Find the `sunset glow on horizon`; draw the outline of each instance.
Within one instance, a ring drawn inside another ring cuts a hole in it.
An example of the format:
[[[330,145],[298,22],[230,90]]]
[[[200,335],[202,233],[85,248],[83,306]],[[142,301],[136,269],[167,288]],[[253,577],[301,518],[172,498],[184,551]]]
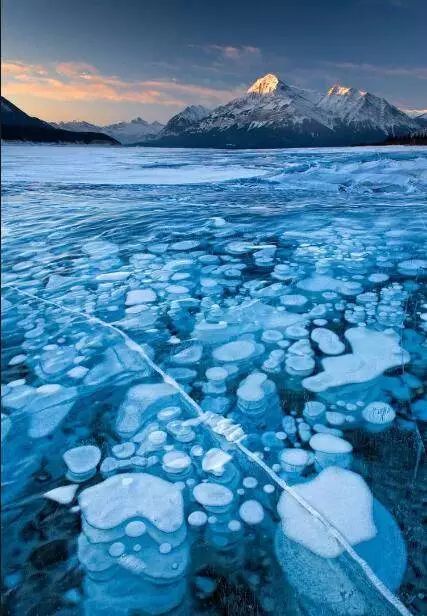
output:
[[[427,6],[420,0],[355,0],[346,3],[336,0],[320,3],[309,0],[279,3],[269,0],[261,7],[256,0],[204,3],[163,0],[138,2],[127,0],[118,9],[115,0],[92,1],[4,0],[2,26],[3,42],[2,93],[27,113],[49,121],[84,120],[100,124],[116,122],[141,116],[150,121],[164,122],[187,105],[194,104],[214,108],[242,94],[261,75],[276,73],[285,83],[324,93],[335,83],[382,96],[400,108],[423,109],[427,108],[427,67],[419,59],[424,57],[425,48],[423,23],[427,20]]]

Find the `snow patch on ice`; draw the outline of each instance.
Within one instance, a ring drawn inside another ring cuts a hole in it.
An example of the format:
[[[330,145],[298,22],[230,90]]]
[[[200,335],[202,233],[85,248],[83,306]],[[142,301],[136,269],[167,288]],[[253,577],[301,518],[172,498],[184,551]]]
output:
[[[353,353],[334,357],[329,357],[322,360],[324,371],[303,380],[303,386],[307,389],[314,392],[321,392],[330,388],[349,384],[366,382],[379,376],[386,370],[409,362],[411,355],[400,346],[400,340],[398,334],[392,330],[380,331],[361,327],[349,329],[345,332],[345,336],[352,346]]]
[[[142,473],[115,475],[92,487],[87,488],[79,495],[79,504],[86,521],[93,527],[106,530],[114,528],[131,518],[141,517],[146,519],[162,532],[171,533],[179,529],[183,522],[183,503],[181,491],[174,485],[156,476]]]
[[[303,484],[296,485],[293,489],[306,501],[326,518],[345,538],[352,546],[373,538],[377,532],[373,518],[373,497],[363,478],[353,472],[336,467],[329,467],[321,472],[316,478]],[[283,493],[279,501],[278,509],[283,531],[287,537],[294,540],[321,557],[328,558],[336,558],[345,550],[330,534],[322,522],[307,512],[291,494]]]

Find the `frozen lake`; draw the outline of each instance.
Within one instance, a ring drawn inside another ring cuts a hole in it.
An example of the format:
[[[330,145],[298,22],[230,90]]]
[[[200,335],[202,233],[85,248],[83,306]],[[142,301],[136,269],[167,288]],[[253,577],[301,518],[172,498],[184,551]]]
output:
[[[67,615],[231,614],[316,615],[355,615],[423,613],[422,579],[426,574],[421,516],[425,485],[425,457],[422,442],[427,417],[426,276],[427,147],[233,151],[20,145],[2,146],[2,298],[2,470],[5,603],[11,614]]]

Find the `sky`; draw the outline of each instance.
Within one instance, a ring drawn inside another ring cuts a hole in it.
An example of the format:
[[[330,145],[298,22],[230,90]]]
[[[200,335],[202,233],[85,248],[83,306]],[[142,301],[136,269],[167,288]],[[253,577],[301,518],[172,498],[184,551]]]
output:
[[[323,92],[336,82],[369,91],[404,109],[427,109],[427,47],[426,42],[427,0],[2,0],[2,94],[28,113],[49,121],[86,120],[100,125],[141,116],[147,120],[164,122],[188,104],[201,104],[212,108],[241,95],[256,78],[268,72],[276,73],[286,83]]]

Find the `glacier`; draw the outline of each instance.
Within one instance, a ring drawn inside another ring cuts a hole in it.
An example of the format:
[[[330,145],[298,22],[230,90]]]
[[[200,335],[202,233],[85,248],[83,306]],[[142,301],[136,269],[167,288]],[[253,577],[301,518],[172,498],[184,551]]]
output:
[[[93,616],[238,614],[242,605],[246,614],[375,615],[422,613],[423,539],[420,522],[425,462],[422,438],[425,428],[427,354],[426,229],[427,149],[406,147],[235,151],[138,148],[117,149],[9,144],[3,147],[2,396],[2,509],[5,604],[9,612]]]

